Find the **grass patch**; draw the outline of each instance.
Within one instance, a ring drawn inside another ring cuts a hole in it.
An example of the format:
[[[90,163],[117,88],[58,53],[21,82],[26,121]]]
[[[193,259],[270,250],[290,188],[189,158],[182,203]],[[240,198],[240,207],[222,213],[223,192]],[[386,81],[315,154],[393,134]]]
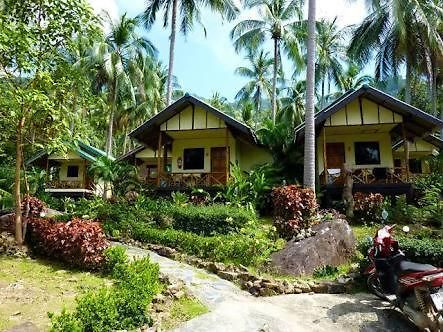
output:
[[[204,272],[197,270],[195,272],[195,277],[199,279],[210,280],[217,280],[217,279],[214,275]]]
[[[170,305],[167,311],[168,313],[160,322],[160,326],[162,330],[167,330],[172,329],[180,325],[180,324],[198,316],[206,313],[209,311],[207,307],[202,304],[201,302],[194,298],[187,296],[179,299],[174,300]]]
[[[368,236],[373,237],[378,229],[380,228],[380,225],[370,225],[372,226],[364,225],[351,225],[351,227],[355,236],[357,242],[358,242],[364,239]]]
[[[67,270],[65,266],[42,260],[37,260],[26,258],[0,257],[0,331],[28,320],[32,322],[42,331],[49,330],[49,319],[46,312],[54,312],[59,313],[64,306],[68,309],[73,309],[75,296],[86,289],[95,289],[111,281],[93,273],[71,270]]]

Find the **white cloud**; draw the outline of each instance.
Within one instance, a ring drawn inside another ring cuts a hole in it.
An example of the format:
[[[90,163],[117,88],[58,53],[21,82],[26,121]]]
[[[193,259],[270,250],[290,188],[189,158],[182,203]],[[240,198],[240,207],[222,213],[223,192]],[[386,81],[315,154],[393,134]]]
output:
[[[116,19],[119,15],[119,11],[118,6],[116,0],[88,0],[90,4],[94,10],[95,13],[99,15],[103,13],[103,11],[107,11],[111,17],[111,18]]]
[[[317,18],[322,18],[333,19],[337,16],[337,23],[339,27],[343,27],[354,24],[360,23],[367,14],[367,11],[364,0],[318,0],[316,8],[317,12],[316,14]]]

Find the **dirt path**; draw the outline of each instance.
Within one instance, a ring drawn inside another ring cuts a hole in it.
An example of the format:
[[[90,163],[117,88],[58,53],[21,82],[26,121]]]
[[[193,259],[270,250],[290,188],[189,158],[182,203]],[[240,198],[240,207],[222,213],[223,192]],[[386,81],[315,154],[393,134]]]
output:
[[[189,321],[176,331],[228,331],[232,332],[243,331],[270,331],[274,332],[305,331],[370,331],[409,332],[416,331],[413,326],[402,317],[400,313],[392,309],[386,304],[367,294],[343,295],[315,294],[285,295],[263,298],[256,298],[231,283],[205,271],[180,262],[174,261],[143,249],[127,246],[128,254],[133,257],[150,256],[152,260],[160,265],[160,270],[173,278],[180,279],[184,281],[191,292],[210,308],[210,312]]]

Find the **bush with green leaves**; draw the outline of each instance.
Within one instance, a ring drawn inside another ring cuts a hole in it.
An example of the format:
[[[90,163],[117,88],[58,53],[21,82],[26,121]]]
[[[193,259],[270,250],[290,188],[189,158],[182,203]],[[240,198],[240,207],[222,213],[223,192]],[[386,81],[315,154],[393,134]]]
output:
[[[103,254],[104,254],[104,264],[103,268],[104,272],[109,274],[113,274],[116,269],[117,269],[119,265],[123,265],[127,263],[128,263],[128,256],[127,256],[125,248],[122,246],[116,245],[118,246],[112,246],[106,249]]]
[[[81,215],[87,215],[91,218],[97,219],[105,223],[103,226],[106,233],[112,236],[116,236],[116,234],[131,233],[131,224],[141,222],[154,225],[162,228],[166,228],[170,227],[199,234],[206,235],[225,234],[239,231],[243,227],[250,222],[255,222],[256,218],[255,213],[244,208],[219,204],[203,205],[197,205],[187,204],[184,206],[180,198],[180,204],[160,199],[153,200],[144,196],[140,196],[133,202],[129,203],[124,200],[113,203],[98,199],[92,201],[80,200],[75,209],[76,214]]]
[[[134,329],[143,325],[153,323],[147,312],[147,306],[151,303],[154,296],[160,291],[159,274],[159,269],[158,264],[153,264],[147,257],[128,264],[118,263],[114,265],[112,276],[114,279],[114,283],[111,287],[105,286],[97,290],[90,290],[76,298],[76,309],[72,312],[63,311],[60,315],[50,315],[52,326],[52,331],[91,331],[96,332]]]
[[[432,264],[436,266],[443,267],[443,239],[425,238],[420,239],[404,236],[397,236],[397,240],[399,241],[399,246],[409,260],[420,263]],[[366,258],[369,249],[372,245],[372,243],[369,239],[365,238],[358,242],[357,248]]]
[[[268,233],[255,228],[244,227],[239,234],[209,236],[202,236],[189,232],[171,229],[161,230],[144,225],[140,223],[133,226],[132,233],[132,237],[136,240],[147,243],[158,244],[175,248],[190,255],[221,262],[229,262],[246,265],[258,265],[266,261],[272,252],[281,249],[284,244],[284,240],[279,240],[276,233]]]
[[[223,195],[225,200],[232,205],[240,207],[247,207],[252,210],[256,209],[261,212],[269,214],[270,207],[272,206],[270,195],[271,190],[273,186],[282,181],[277,175],[278,170],[269,165],[258,166],[249,172],[245,172],[237,165],[232,165],[231,170],[231,177],[226,187],[226,190]]]

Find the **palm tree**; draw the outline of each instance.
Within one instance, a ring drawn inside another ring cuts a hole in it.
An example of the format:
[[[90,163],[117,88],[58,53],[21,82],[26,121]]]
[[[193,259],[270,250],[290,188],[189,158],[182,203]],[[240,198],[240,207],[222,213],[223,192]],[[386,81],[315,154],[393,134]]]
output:
[[[401,65],[406,65],[406,82],[405,101],[411,103],[411,82],[414,71],[423,55],[424,50],[429,49],[432,45],[437,46],[441,53],[443,49],[443,44],[437,27],[434,23],[433,15],[441,15],[441,8],[437,6],[433,0],[419,0],[415,1],[395,0],[369,0],[372,11],[359,26],[354,29],[348,52],[351,58],[355,60],[360,64],[368,62],[376,52],[376,67],[375,78],[379,81],[391,75],[396,76]]]
[[[272,95],[272,116],[274,123],[277,109],[277,77],[280,65],[279,65],[281,54],[281,45],[296,63],[301,63],[300,50],[296,33],[300,26],[300,20],[302,16],[302,9],[304,0],[246,0],[245,7],[249,9],[254,8],[260,11],[260,19],[247,19],[240,22],[231,30],[231,37],[234,42],[234,46],[237,52],[243,49],[249,49],[257,47],[269,38],[273,41],[274,55]]]
[[[338,78],[338,85],[342,92],[344,92],[352,89],[356,89],[361,86],[365,84],[374,85],[374,77],[367,75],[360,75],[361,71],[360,67],[354,63],[349,63],[347,68]]]
[[[336,17],[334,20],[330,21],[323,19],[317,22],[316,26],[317,30],[317,48],[316,71],[317,81],[321,86],[320,108],[323,108],[325,100],[325,84],[328,83],[328,93],[329,95],[331,81],[337,86],[339,83],[339,77],[343,70],[342,62],[345,57],[345,49],[343,45],[343,31],[339,30],[336,24]]]
[[[307,51],[306,83],[306,95],[305,118],[305,131],[304,154],[304,178],[303,180],[304,186],[311,189],[315,192],[315,137],[314,108],[315,63],[316,27],[315,17],[316,5],[316,0],[309,0],[308,11],[308,28]]]
[[[305,97],[306,85],[305,81],[296,81],[290,87],[285,88],[286,92],[286,96],[280,98],[281,108],[277,115],[277,122],[283,122],[291,125],[292,129],[293,129],[298,125],[303,122],[305,110]]]
[[[98,89],[102,91],[106,91],[106,100],[109,110],[109,118],[106,145],[106,151],[108,156],[112,154],[114,125],[115,117],[118,111],[123,111],[135,105],[135,88],[132,83],[130,76],[130,67],[135,65],[137,57],[144,55],[154,56],[157,51],[151,42],[145,38],[140,36],[135,32],[138,25],[138,20],[133,18],[128,18],[125,13],[117,22],[112,21],[108,13],[107,20],[111,28],[108,35],[100,42],[95,44],[94,56],[94,60],[98,67],[96,80],[95,82]]]
[[[186,1],[188,0],[147,0],[146,8],[142,15],[143,20],[146,28],[150,29],[156,20],[158,12],[164,11],[163,22],[163,27],[166,28],[170,21],[171,27],[168,71],[167,84],[166,103],[167,107],[171,103],[175,45],[177,25],[177,15],[181,15],[180,20],[180,31],[185,37],[193,27],[195,21],[201,25],[201,9],[207,6],[212,10],[221,14],[223,19],[232,20],[238,15],[238,9],[235,5],[232,0]]]
[[[257,122],[257,118],[260,113],[264,93],[271,99],[272,93],[272,88],[271,81],[273,59],[269,57],[269,53],[259,50],[255,51],[249,50],[246,59],[249,61],[250,67],[240,67],[236,68],[235,73],[250,80],[238,91],[235,98],[241,102],[247,101],[252,99],[255,107],[256,122]]]

